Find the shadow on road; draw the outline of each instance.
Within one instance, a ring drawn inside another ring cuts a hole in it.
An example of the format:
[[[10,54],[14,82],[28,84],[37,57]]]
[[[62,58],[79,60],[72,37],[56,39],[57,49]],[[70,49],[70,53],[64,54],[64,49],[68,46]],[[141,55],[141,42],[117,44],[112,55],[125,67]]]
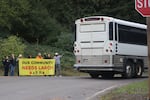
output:
[[[137,79],[141,79],[148,78],[148,75],[143,75],[142,77],[138,78],[131,78],[127,79],[122,77],[118,75],[116,76],[115,76],[112,78],[103,78],[100,76],[97,78],[92,78],[89,76],[82,76],[77,78],[79,79],[83,79],[96,80],[124,80]]]

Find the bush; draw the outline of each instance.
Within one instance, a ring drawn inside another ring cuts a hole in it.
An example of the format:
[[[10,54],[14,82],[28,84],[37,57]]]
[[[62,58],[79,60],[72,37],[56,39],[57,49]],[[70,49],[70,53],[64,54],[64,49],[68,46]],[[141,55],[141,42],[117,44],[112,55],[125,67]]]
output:
[[[33,57],[37,57],[36,56],[38,53],[39,52],[43,55],[45,53],[50,53],[52,57],[54,56],[55,52],[57,52],[61,55],[63,55],[62,59],[61,60],[61,65],[63,69],[72,69],[72,67],[75,61],[75,58],[73,52],[66,51],[62,49],[54,47],[52,47],[48,45],[40,45],[32,44],[28,44],[25,50],[24,55],[26,58],[28,55],[32,55]]]
[[[21,38],[14,36],[8,36],[10,37],[1,40],[1,45],[0,43],[1,50],[0,48],[1,56],[1,60],[2,58],[2,57],[7,56],[12,54],[12,53],[16,55],[23,54],[26,46],[22,41]]]
[[[73,34],[71,33],[63,33],[63,32],[57,37],[58,39],[58,40],[55,44],[57,48],[60,48],[66,51],[71,51],[72,53],[73,47]]]

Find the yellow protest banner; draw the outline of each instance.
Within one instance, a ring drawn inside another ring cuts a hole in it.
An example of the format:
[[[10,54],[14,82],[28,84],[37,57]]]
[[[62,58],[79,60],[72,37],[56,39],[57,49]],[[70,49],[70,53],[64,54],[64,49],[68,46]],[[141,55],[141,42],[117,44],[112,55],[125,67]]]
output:
[[[55,60],[53,59],[19,59],[19,75],[34,75],[32,76],[37,75],[54,75],[55,73]]]

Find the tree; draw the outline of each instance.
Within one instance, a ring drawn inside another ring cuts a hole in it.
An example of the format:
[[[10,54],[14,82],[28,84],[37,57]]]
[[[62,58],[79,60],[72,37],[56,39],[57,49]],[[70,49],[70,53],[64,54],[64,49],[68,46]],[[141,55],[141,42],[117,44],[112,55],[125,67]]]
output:
[[[58,37],[57,35],[58,40],[55,44],[57,48],[61,48],[63,50],[67,51],[71,51],[72,53],[73,47],[73,42],[74,38],[71,33],[64,33],[62,32]]]
[[[1,56],[2,57],[7,56],[13,53],[13,54],[17,55],[20,54],[24,54],[24,52],[26,45],[22,42],[20,38],[15,36],[9,36],[8,38],[1,40],[1,45],[0,43],[1,50],[0,48]]]
[[[6,35],[4,35],[4,37],[8,37],[7,36],[8,33],[8,35],[12,34],[16,34],[20,33],[20,27],[16,27],[19,26],[24,26],[25,20],[25,14],[26,16],[30,8],[30,5],[28,1],[26,0],[1,0],[0,3],[0,26],[1,32],[0,30],[1,35],[3,33],[5,33]]]
[[[23,38],[30,43],[44,44],[48,45],[52,45],[59,41],[60,42],[59,38],[58,38],[61,32],[65,33],[62,35],[69,35],[66,33],[71,33],[74,28],[74,24],[76,19],[83,17],[90,16],[101,15],[113,17],[142,23],[145,23],[145,18],[144,18],[139,14],[135,11],[134,5],[134,1],[132,0],[79,0],[0,0],[0,37],[7,37],[11,35],[15,35]]]

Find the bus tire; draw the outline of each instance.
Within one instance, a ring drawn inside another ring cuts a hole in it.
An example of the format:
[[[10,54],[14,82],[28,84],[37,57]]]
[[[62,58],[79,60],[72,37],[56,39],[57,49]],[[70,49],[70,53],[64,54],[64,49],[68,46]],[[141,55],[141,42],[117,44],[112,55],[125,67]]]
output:
[[[127,62],[124,67],[125,69],[125,70],[122,75],[123,78],[132,78],[133,77],[134,69],[133,71],[134,65],[131,61],[127,61]]]
[[[98,78],[99,76],[99,74],[94,73],[90,73],[88,74],[92,77],[90,78]]]
[[[141,77],[143,73],[143,64],[140,62],[138,62],[135,67],[135,77]]]

